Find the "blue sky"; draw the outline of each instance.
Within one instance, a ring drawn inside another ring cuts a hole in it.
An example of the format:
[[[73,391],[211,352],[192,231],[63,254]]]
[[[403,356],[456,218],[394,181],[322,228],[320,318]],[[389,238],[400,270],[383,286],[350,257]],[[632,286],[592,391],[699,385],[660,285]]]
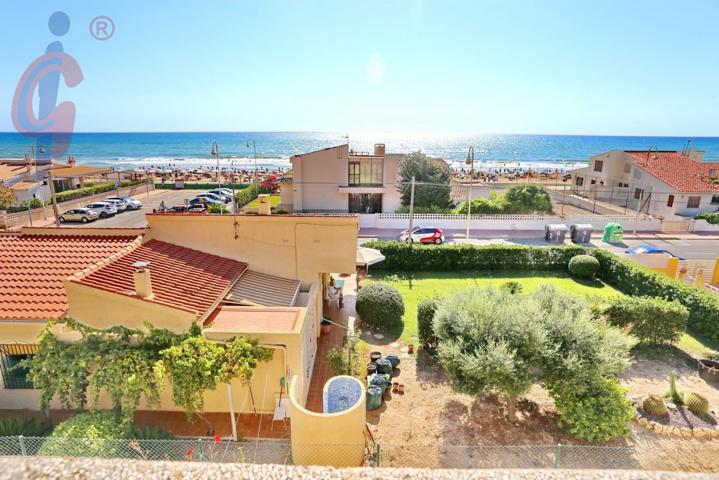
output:
[[[46,26],[52,12],[62,9],[71,17],[71,31],[61,39],[67,52],[77,59],[86,79],[73,89],[61,88],[60,99],[74,102],[77,108],[76,131],[288,131],[523,133],[719,136],[719,3],[715,1],[573,0],[422,1],[418,0],[304,1],[146,1],[59,1],[3,2],[0,53],[0,131],[13,131],[10,114],[13,92],[24,69],[55,39]],[[92,17],[109,15],[116,24],[116,34],[108,41],[96,41],[87,30]]]

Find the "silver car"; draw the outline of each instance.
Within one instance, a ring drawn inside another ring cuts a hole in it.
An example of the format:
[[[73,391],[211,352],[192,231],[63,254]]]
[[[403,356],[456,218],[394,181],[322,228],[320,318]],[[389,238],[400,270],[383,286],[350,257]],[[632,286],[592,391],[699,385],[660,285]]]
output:
[[[60,223],[71,222],[71,221],[78,222],[87,223],[95,220],[99,218],[99,213],[95,210],[87,208],[77,208],[66,211],[62,214],[58,219]]]
[[[125,201],[120,199],[116,197],[109,197],[111,198],[107,198],[103,201],[108,202],[114,204],[116,208],[118,213],[122,212],[128,209],[128,205]]]
[[[129,196],[120,196],[118,197],[109,197],[108,200],[118,200],[123,202],[127,205],[126,210],[137,210],[141,209],[143,205],[142,202]]]
[[[117,214],[117,209],[114,203],[110,202],[97,202],[89,204],[86,208],[97,211],[100,218],[105,218]]]

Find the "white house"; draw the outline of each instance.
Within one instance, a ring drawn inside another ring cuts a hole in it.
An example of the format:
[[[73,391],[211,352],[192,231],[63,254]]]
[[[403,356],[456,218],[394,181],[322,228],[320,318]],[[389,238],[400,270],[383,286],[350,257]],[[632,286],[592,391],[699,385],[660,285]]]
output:
[[[292,185],[284,185],[282,191],[282,209],[300,212],[385,213],[392,213],[401,206],[401,196],[396,187],[399,164],[407,155],[386,153],[384,144],[375,144],[373,153],[357,152],[349,149],[349,145],[345,144],[308,153],[295,155],[290,158],[292,165]],[[289,193],[291,187],[291,202]],[[445,165],[444,161],[437,159]]]
[[[614,150],[591,156],[589,166],[574,170],[572,174],[572,190],[579,195],[589,197],[619,205],[625,205],[632,209],[662,218],[685,217],[693,217],[701,213],[719,210],[719,162],[702,162],[704,152],[689,149],[683,152],[675,151],[628,151]]]

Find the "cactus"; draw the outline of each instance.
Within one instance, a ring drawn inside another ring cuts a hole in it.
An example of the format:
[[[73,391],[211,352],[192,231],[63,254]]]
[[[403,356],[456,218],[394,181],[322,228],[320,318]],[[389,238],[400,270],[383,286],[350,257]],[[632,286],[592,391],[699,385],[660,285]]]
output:
[[[683,393],[677,390],[676,385],[676,373],[672,372],[670,380],[670,397],[672,401],[676,404],[684,404],[683,396],[684,397]]]
[[[663,399],[658,395],[650,395],[646,398],[645,398],[642,405],[645,412],[651,415],[660,416],[667,414],[668,410],[666,405]]]
[[[707,415],[709,411],[710,405],[708,399],[702,395],[694,392],[688,393],[685,398],[685,403],[688,409],[695,414],[701,416]]]

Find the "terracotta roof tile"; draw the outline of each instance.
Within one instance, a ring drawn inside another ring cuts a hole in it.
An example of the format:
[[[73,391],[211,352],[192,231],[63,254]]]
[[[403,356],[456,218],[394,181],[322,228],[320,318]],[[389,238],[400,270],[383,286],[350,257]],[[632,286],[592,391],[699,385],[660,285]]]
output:
[[[134,263],[140,261],[148,261],[154,297],[150,301],[197,313],[202,316],[218,302],[232,284],[248,267],[245,263],[156,240],[151,240],[116,260],[82,277],[71,280],[81,284],[123,295],[135,296],[133,274],[135,270]]]
[[[127,247],[137,240],[138,236],[80,235],[35,235],[0,234],[0,319],[20,320],[27,319],[59,319],[65,316],[68,306],[63,283],[66,278]]]
[[[712,181],[710,171],[714,170],[714,174],[719,173],[719,162],[697,162],[677,151],[660,151],[656,152],[638,151],[626,151],[634,160],[636,165],[678,191],[688,193],[704,193],[719,192],[719,184]]]

